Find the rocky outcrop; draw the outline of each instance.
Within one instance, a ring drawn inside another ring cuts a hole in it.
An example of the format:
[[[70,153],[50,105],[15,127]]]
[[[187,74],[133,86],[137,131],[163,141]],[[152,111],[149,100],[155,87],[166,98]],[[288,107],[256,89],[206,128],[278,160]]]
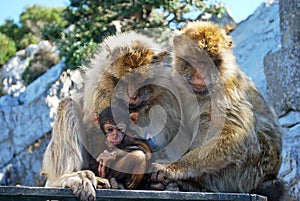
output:
[[[15,161],[16,163],[12,165],[12,169],[17,173],[25,169],[30,172],[31,170],[22,165],[22,163],[29,165],[33,164],[25,159],[31,160],[35,157],[24,157],[24,152],[28,152],[29,147],[34,144],[47,133],[51,131],[51,125],[50,127],[51,118],[49,117],[50,109],[48,105],[45,101],[49,93],[49,89],[52,85],[59,77],[65,66],[63,61],[50,69],[47,73],[40,77],[27,87],[25,91],[18,96],[14,97],[7,95],[0,98],[0,128],[1,132],[0,139],[0,145],[2,149],[0,151],[0,169],[5,167]],[[21,184],[20,180],[26,180],[23,176],[14,181]],[[40,150],[40,156],[39,161],[41,161],[43,150]],[[16,161],[18,157],[23,160],[19,161]],[[32,179],[29,179],[28,182],[32,183]],[[40,163],[36,161],[33,163]],[[39,165],[34,168],[40,167]],[[13,174],[13,171],[9,174]]]
[[[280,118],[280,122],[284,129],[282,154],[283,160],[279,175],[282,178],[286,181],[289,188],[300,201],[299,191],[300,187],[300,166],[299,162],[300,156],[299,152],[300,136],[300,112],[299,108],[300,100],[299,93],[300,88],[299,59],[300,57],[299,42],[295,41],[294,33],[297,28],[286,27],[288,23],[290,27],[296,19],[296,15],[292,14],[292,10],[299,11],[296,6],[285,1],[280,3],[285,5],[283,9],[278,1],[270,1],[263,4],[247,19],[239,24],[236,29],[231,34],[235,43],[234,51],[237,56],[237,60],[241,67],[246,73],[255,83],[267,99],[269,103],[273,107]],[[281,15],[289,14],[293,19],[288,21],[287,17],[282,17]],[[287,6],[291,6],[295,9],[290,9],[287,13]],[[287,30],[289,34],[284,31],[282,34],[280,30]],[[294,39],[287,39],[289,35]],[[286,12],[281,14],[279,12]]]
[[[268,3],[264,3],[259,6],[252,15],[245,20],[239,23],[237,27],[230,35],[232,36],[234,43],[234,54],[236,55],[238,63],[243,70],[253,81],[256,85],[263,93],[266,97],[266,91],[267,86],[266,79],[264,72],[264,57],[271,51],[276,51],[280,46],[279,9],[279,5],[277,1],[269,1]]]
[[[296,196],[299,201],[300,199],[300,166],[299,162],[300,156],[299,150],[300,146],[300,15],[299,11],[300,7],[300,2],[292,0],[280,0],[279,3],[280,26],[281,36],[281,48],[277,51],[268,53],[264,60],[267,85],[267,92],[270,102],[279,116],[281,116],[280,122],[285,130],[283,137],[283,152],[282,150],[283,162],[280,171],[280,176],[286,181],[289,188]]]

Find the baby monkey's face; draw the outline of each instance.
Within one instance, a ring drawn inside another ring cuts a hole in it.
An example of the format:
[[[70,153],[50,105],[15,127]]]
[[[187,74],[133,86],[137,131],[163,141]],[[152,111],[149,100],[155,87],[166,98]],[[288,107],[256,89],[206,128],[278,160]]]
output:
[[[117,145],[121,143],[124,137],[126,128],[126,125],[121,123],[116,125],[116,124],[107,123],[105,124],[104,125],[104,129],[107,140],[114,145]]]

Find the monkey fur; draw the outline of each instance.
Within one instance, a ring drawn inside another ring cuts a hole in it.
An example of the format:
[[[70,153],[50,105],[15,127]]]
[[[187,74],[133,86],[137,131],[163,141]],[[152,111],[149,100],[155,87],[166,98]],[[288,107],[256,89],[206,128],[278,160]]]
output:
[[[191,129],[190,134],[196,136],[189,150],[184,156],[174,163],[157,163],[153,165],[156,172],[152,174],[152,181],[161,181],[168,179],[181,182],[181,190],[190,191],[233,192],[257,193],[268,196],[268,200],[273,201],[283,200],[284,184],[277,176],[281,162],[281,150],[282,144],[281,140],[282,130],[275,114],[259,91],[252,82],[240,69],[236,63],[232,50],[232,40],[215,23],[195,21],[190,23],[173,37],[173,72],[179,73],[194,89],[182,94],[183,103],[187,108],[185,108],[185,125],[189,128],[194,128],[195,123],[199,125],[196,130]],[[188,109],[190,95],[195,95],[199,104],[199,113],[193,112],[193,108]],[[209,124],[216,127],[221,126],[220,134],[209,138]],[[175,81],[174,84],[180,88],[184,85]],[[218,87],[222,88],[220,95],[213,96],[218,92]],[[217,115],[213,114],[213,107]],[[208,143],[204,139],[211,139]]]
[[[139,125],[148,125],[150,120],[149,111],[153,105],[162,105],[166,111],[170,111],[169,107],[174,107],[173,101],[174,97],[170,98],[170,92],[166,92],[163,88],[152,84],[141,87],[135,84],[142,84],[145,80],[149,81],[154,80],[158,74],[165,84],[170,84],[170,67],[163,63],[167,53],[151,39],[143,35],[132,32],[128,32],[109,37],[101,43],[98,51],[96,52],[89,65],[83,68],[84,76],[84,88],[79,94],[71,98],[66,98],[60,102],[54,124],[51,140],[44,155],[43,162],[42,171],[47,178],[47,186],[70,187],[83,200],[87,199],[91,200],[95,199],[95,185],[105,188],[110,187],[105,179],[96,177],[97,169],[96,157],[107,148],[104,135],[101,135],[100,129],[95,127],[90,121],[89,117],[91,113],[101,111],[112,104],[114,90],[117,98],[120,94],[129,104],[129,112],[136,111],[139,113]],[[178,128],[175,118],[170,118],[173,114],[168,114],[168,122],[169,128],[165,128],[164,132],[175,132]],[[164,135],[159,135],[157,141],[166,143],[171,140],[170,136]],[[119,93],[115,88],[120,80],[124,82],[120,87]],[[158,146],[164,146],[164,143]],[[84,171],[82,175],[80,171]]]

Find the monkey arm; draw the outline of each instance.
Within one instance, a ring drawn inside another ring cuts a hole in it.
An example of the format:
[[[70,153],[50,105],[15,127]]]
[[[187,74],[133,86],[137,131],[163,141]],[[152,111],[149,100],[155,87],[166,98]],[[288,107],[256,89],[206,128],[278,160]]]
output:
[[[151,150],[149,146],[146,142],[144,142],[141,140],[136,140],[135,144],[145,153],[146,157],[146,158],[148,161],[151,157]]]
[[[153,181],[162,181],[166,178],[173,180],[186,179],[199,177],[204,173],[213,173],[227,167],[231,164],[236,164],[238,165],[244,163],[248,156],[250,152],[250,148],[253,153],[256,153],[251,149],[255,149],[259,150],[259,146],[257,142],[251,136],[247,136],[247,134],[237,127],[230,125],[225,125],[220,136],[216,139],[205,145],[194,149],[185,154],[182,158],[175,162],[170,164],[153,164],[154,174],[151,176]]]

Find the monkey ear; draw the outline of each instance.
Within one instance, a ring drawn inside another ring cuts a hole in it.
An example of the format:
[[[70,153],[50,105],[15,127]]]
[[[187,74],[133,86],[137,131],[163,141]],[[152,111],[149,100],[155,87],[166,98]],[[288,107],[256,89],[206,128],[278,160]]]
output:
[[[94,112],[90,114],[89,118],[91,123],[97,127],[99,127],[99,114],[96,112]]]
[[[162,51],[158,53],[153,55],[152,59],[152,63],[154,63],[162,61],[165,57],[167,55],[167,51]]]
[[[138,121],[138,113],[136,112],[132,112],[134,113],[130,113],[130,116],[129,114],[131,122],[132,124],[136,124]]]

